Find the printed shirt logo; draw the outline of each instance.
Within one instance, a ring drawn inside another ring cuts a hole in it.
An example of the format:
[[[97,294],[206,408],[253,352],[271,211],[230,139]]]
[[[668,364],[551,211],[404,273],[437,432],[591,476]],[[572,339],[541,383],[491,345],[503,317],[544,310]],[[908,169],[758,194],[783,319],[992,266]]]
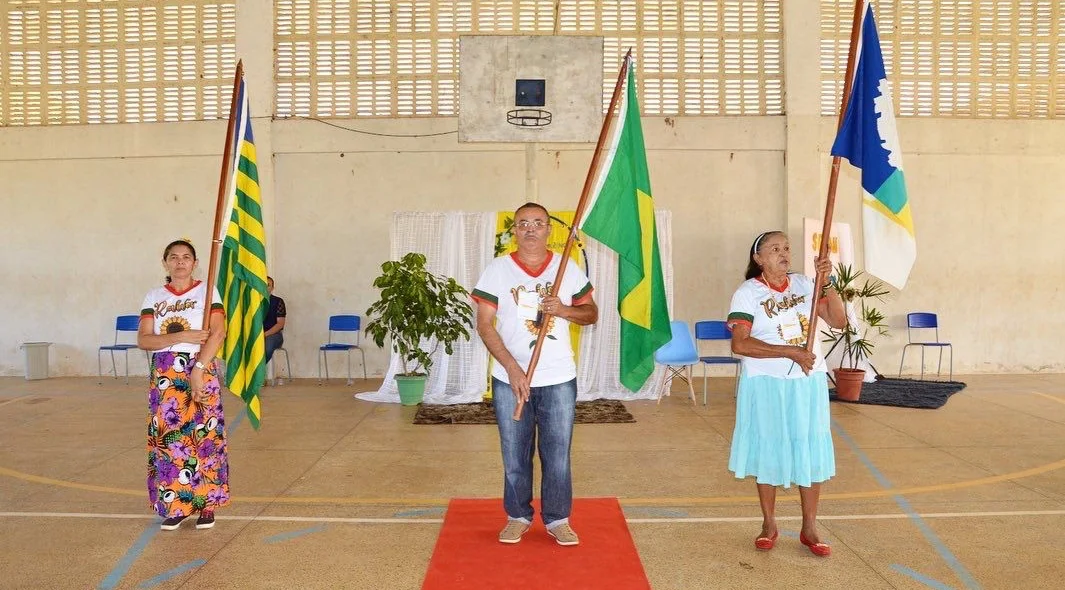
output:
[[[162,321],[160,328],[160,333],[164,334],[168,334],[191,330],[191,326],[187,320],[180,316],[172,316]]]
[[[785,296],[780,302],[771,297],[760,303],[762,306],[767,317],[771,319],[780,313],[798,306],[806,301],[806,295],[794,295]]]
[[[543,317],[542,310],[538,310],[536,320],[525,319],[524,324],[525,328],[534,338],[529,344],[529,348],[535,348],[535,338],[539,332],[540,323]],[[553,282],[548,282],[544,284],[537,283],[533,289],[536,293],[540,301],[545,297],[550,295]],[[510,290],[513,299],[516,305],[519,303],[519,298],[520,294],[530,292],[524,285],[520,285]],[[554,330],[556,317],[551,315],[547,321],[547,331],[546,338],[557,341],[557,337],[550,333]]]
[[[785,317],[781,317],[777,324],[776,329],[778,336],[788,344],[800,346],[805,344],[809,328],[809,318],[801,312],[796,312],[791,318],[797,317],[801,333],[796,335],[794,331],[794,319],[788,321]],[[804,303],[808,299],[806,295],[785,294],[781,300],[770,297],[760,303],[767,318],[772,319]],[[786,336],[782,322],[791,323],[788,336]]]
[[[156,318],[160,318],[165,316],[170,313],[176,313],[191,309],[195,309],[197,305],[197,301],[193,297],[176,301],[168,306],[166,301],[157,302],[154,306]]]

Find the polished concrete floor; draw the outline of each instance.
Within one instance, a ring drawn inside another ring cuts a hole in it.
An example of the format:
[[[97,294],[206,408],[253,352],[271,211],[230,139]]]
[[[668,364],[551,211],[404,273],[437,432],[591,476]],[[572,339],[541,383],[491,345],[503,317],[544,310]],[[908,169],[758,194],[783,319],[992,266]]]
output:
[[[500,497],[501,467],[495,426],[414,426],[412,408],[354,400],[351,392],[374,389],[379,381],[318,385],[302,380],[264,390],[264,426],[257,433],[238,413],[239,401],[229,397],[231,484],[234,500],[212,530],[161,532],[145,501],[144,398],[143,376],[127,386],[121,380],[0,378],[0,588],[420,588],[449,497]],[[656,589],[747,588],[1064,588],[1065,577],[1065,375],[985,376],[960,376],[969,386],[937,411],[833,403],[838,475],[825,486],[819,527],[835,551],[829,559],[815,558],[798,541],[798,493],[793,489],[779,495],[782,535],[773,552],[756,552],[751,544],[761,524],[752,481],[736,481],[726,469],[735,406],[731,379],[711,379],[710,406],[693,405],[678,392],[658,405],[645,401],[627,403],[636,424],[577,425],[574,446],[575,495],[585,497],[618,496],[651,585]]]

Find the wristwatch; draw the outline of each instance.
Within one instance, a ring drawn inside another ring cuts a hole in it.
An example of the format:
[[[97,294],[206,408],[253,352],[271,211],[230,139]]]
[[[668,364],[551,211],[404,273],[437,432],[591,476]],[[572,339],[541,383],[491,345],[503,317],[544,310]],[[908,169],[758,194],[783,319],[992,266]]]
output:
[[[207,366],[204,365],[201,361],[197,360],[194,365],[195,368],[199,368],[205,372],[209,372]]]

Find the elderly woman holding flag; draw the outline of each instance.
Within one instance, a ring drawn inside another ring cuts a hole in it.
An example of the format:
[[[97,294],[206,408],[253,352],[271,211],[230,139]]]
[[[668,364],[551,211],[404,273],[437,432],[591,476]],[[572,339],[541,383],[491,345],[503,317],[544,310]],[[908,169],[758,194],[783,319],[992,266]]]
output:
[[[826,366],[815,336],[809,333],[815,283],[803,275],[790,273],[791,255],[788,237],[781,231],[761,233],[751,246],[745,282],[735,292],[728,317],[733,352],[743,357],[729,467],[739,479],[754,475],[763,515],[763,527],[754,544],[759,551],[772,549],[779,534],[775,516],[776,486],[799,485],[802,508],[801,542],[817,556],[829,556],[831,547],[821,542],[815,525],[821,484],[836,473],[831,431]],[[832,327],[841,328],[847,323],[844,305],[835,291],[829,288],[815,311]],[[815,260],[818,272],[827,276],[832,262],[826,257]],[[813,352],[806,349],[807,338],[815,338]]]
[[[149,393],[147,486],[150,506],[163,518],[161,530],[176,530],[193,512],[198,512],[197,530],[214,526],[214,509],[229,502],[228,470],[223,411],[215,358],[225,338],[224,315],[220,296],[215,292],[207,312],[207,286],[192,277],[198,263],[195,249],[189,241],[182,239],[170,243],[163,252],[163,265],[167,272],[166,284],[146,294],[142,308],[137,345],[152,353]],[[209,331],[201,330],[205,313],[210,313]]]

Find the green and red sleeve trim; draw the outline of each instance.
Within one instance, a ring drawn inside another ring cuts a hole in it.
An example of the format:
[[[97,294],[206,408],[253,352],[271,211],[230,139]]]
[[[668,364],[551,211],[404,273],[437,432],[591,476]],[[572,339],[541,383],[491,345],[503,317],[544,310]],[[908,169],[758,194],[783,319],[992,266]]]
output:
[[[484,291],[474,289],[470,296],[475,302],[484,303],[494,308],[498,308],[498,297]]]
[[[592,301],[592,296],[593,288],[590,282],[589,282],[579,291],[572,296],[572,305],[574,306],[586,304]]]
[[[749,328],[753,326],[753,315],[740,312],[731,312],[727,318],[727,326],[730,330],[734,328],[735,325],[740,324],[746,325]]]

